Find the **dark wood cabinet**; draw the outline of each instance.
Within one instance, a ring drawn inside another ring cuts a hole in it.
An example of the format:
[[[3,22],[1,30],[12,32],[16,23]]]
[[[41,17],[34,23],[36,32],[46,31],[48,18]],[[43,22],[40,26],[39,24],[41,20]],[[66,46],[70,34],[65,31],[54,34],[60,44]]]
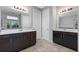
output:
[[[12,38],[13,45],[12,43],[13,47],[13,51],[19,51],[23,49],[25,45],[24,44],[23,33],[17,33],[19,34],[12,35],[13,40]]]
[[[56,43],[60,44],[64,46],[72,49],[76,51],[78,51],[78,42],[77,44],[78,40],[78,37],[77,39],[78,34],[76,33],[67,32],[57,31],[53,31],[53,41]]]
[[[24,34],[24,40],[25,42],[24,43],[28,46],[30,46],[30,42],[32,42],[31,39],[31,33],[29,32],[25,33]]]
[[[29,32],[19,33],[6,35],[0,35],[0,52],[10,52],[8,51],[14,52],[22,50],[35,44],[36,42],[36,31],[31,31],[33,32]]]
[[[7,52],[11,51],[12,47],[11,45],[12,41],[10,36],[8,35],[1,35],[0,38],[0,51],[3,52],[7,51]]]
[[[52,32],[54,33],[53,36],[53,40],[55,43],[62,44],[62,33],[61,33],[57,31]]]
[[[30,32],[31,40],[30,41],[31,41],[30,44],[32,45],[32,44],[35,44],[36,43],[36,33],[34,32],[32,33],[32,32]],[[31,42],[32,42],[32,43]]]
[[[77,41],[78,37],[77,39],[77,33],[73,33],[65,32],[63,34],[63,40],[62,41],[64,46],[65,46],[77,51],[78,48],[77,47],[78,43],[77,45],[78,39]]]

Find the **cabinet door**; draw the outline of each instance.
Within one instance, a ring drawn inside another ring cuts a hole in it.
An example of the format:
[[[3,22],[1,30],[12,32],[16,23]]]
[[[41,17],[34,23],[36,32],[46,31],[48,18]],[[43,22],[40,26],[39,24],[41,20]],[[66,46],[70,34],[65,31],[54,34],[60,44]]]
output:
[[[30,41],[31,46],[32,45],[36,43],[36,31],[32,31],[34,32],[30,32],[31,40]]]
[[[24,42],[26,46],[27,47],[31,46],[36,43],[36,32],[26,32],[28,33],[24,33]]]
[[[30,32],[26,32],[25,34],[24,32],[24,40],[23,38],[24,42],[25,46],[26,44],[26,47],[30,46],[30,41],[31,37],[30,36]]]
[[[53,40],[55,43],[62,44],[62,33],[58,31],[53,31]]]
[[[19,51],[23,49],[24,47],[24,45],[23,34],[19,33],[17,34],[15,34],[12,36],[13,40],[12,38],[13,42],[13,51]]]
[[[63,45],[68,47],[77,51],[77,41],[78,43],[77,38],[77,33],[63,33]]]
[[[12,48],[12,41],[9,35],[1,35],[0,38],[0,52],[9,52],[13,50],[11,50]]]
[[[26,32],[24,33],[20,33],[12,35],[13,40],[12,38],[13,42],[13,51],[18,51],[23,50],[23,49],[28,47],[34,45],[34,44],[36,41],[36,33],[34,32]]]

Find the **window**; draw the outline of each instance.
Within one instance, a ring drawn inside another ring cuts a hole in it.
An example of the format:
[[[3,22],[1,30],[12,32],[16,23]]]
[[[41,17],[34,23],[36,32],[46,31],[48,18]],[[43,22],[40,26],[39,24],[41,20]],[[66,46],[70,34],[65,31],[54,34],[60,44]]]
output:
[[[19,18],[18,17],[8,16],[7,17],[7,29],[13,29],[14,27],[14,29],[19,27],[19,22],[18,24],[19,20],[18,22]]]

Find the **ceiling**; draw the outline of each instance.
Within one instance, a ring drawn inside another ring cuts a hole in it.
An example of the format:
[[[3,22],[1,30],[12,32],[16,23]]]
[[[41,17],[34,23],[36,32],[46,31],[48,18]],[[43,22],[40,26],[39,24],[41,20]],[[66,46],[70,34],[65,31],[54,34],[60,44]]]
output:
[[[42,9],[47,6],[35,6],[41,9]]]

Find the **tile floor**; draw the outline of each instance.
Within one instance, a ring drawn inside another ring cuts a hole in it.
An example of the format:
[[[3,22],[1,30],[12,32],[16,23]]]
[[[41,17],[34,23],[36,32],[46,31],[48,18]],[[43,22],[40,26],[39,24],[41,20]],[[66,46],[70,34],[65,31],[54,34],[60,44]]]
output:
[[[36,45],[33,46],[25,49],[20,52],[77,52],[73,50],[62,46],[54,43],[51,43],[46,40],[39,39],[39,41],[38,39]]]

